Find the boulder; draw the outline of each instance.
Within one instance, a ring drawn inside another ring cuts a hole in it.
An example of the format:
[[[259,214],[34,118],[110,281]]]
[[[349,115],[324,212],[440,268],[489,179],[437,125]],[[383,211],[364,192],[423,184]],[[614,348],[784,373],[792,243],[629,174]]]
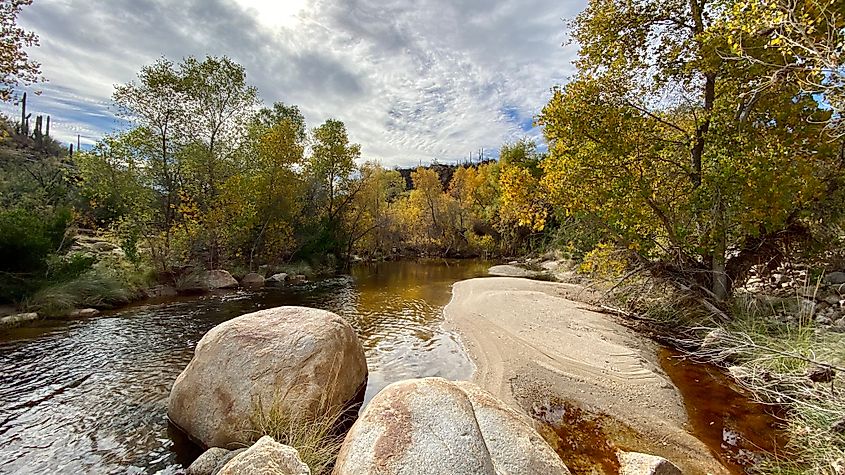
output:
[[[265,284],[272,286],[283,286],[288,279],[288,274],[284,273],[277,273],[266,279]]]
[[[845,272],[832,272],[824,275],[824,282],[828,284],[834,285],[838,285],[845,284]]]
[[[72,318],[89,318],[98,316],[101,312],[99,310],[91,308],[87,308],[83,309],[77,309],[71,312],[69,316]]]
[[[642,453],[620,451],[616,454],[620,464],[619,475],[682,475],[681,470],[676,466],[667,460],[661,457]]]
[[[217,289],[238,288],[238,281],[227,271],[223,270],[210,270],[203,273],[203,278],[206,288],[213,290]]]
[[[374,397],[346,436],[335,465],[335,475],[427,473],[474,474],[547,475],[570,473],[557,455],[534,429],[530,420],[480,388],[469,382],[451,382],[441,378],[426,378],[402,381],[389,385]]]
[[[279,475],[311,475],[310,469],[301,459],[296,449],[279,443],[269,436],[264,436],[253,445],[230,460],[218,471],[216,475],[251,475],[256,474]]]
[[[231,451],[218,447],[212,447],[207,450],[196,459],[186,470],[186,475],[212,475],[224,459],[229,455]]]
[[[255,289],[256,288],[262,288],[265,284],[265,280],[263,276],[257,273],[252,272],[245,275],[241,281],[241,284],[243,287]]]
[[[335,313],[303,307],[279,307],[243,315],[214,327],[198,343],[192,360],[176,380],[172,388],[168,405],[168,415],[174,424],[202,445],[230,448],[247,443],[250,417],[256,410],[278,409],[307,415],[327,406],[341,407],[355,398],[366,382],[367,368],[363,349],[352,327]]]
[[[222,270],[211,270],[200,272],[187,279],[180,287],[183,291],[203,291],[219,289],[238,288],[238,282],[228,271]]]

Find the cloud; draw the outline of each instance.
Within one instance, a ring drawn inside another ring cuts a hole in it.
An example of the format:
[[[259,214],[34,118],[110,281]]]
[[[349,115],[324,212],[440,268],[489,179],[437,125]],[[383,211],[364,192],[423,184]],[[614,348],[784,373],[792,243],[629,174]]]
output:
[[[197,0],[39,0],[22,12],[21,24],[39,34],[42,46],[32,51],[50,82],[38,86],[42,94],[30,100],[30,109],[52,114],[54,135],[66,141],[81,133],[89,142],[125,125],[114,117],[110,97],[114,85],[132,80],[140,68],[161,56],[176,60],[186,56],[227,55],[245,66],[249,81],[257,86],[265,103],[280,101],[299,105],[312,127],[331,117],[345,121],[353,140],[362,144],[365,159],[377,158],[387,165],[409,165],[436,159],[442,162],[459,159],[480,148],[497,149],[503,143],[525,135],[540,136],[530,122],[546,102],[552,85],[563,83],[572,72],[573,47],[562,47],[565,37],[563,19],[575,16],[585,2],[556,2],[549,0],[472,0],[460,2],[449,0],[309,0],[290,3],[286,12],[278,1],[264,7],[257,0]],[[279,22],[263,16],[277,14]],[[13,113],[7,104],[2,111]]]

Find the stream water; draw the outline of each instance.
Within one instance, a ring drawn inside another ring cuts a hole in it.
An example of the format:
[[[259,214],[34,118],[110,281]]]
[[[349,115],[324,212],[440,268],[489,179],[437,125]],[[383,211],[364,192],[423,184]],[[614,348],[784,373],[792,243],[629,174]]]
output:
[[[196,297],[149,301],[90,319],[47,323],[41,326],[0,331],[0,473],[144,473],[179,474],[200,452],[166,423],[167,398],[173,381],[190,361],[196,343],[213,326],[244,313],[282,305],[302,305],[332,310],[348,319],[362,340],[370,372],[364,403],[390,382],[413,377],[439,376],[451,379],[469,379],[473,366],[455,338],[441,328],[442,310],[451,298],[451,285],[458,280],[486,275],[489,262],[465,261],[395,262],[355,267],[351,275],[300,286],[250,292],[236,291]],[[771,432],[771,419],[759,416],[764,412],[698,365],[678,363],[669,353],[663,355],[664,366],[684,396],[694,432],[737,473],[743,464],[734,458],[747,447],[730,443],[750,432]],[[581,426],[578,421],[560,426],[561,433],[579,440],[602,436],[599,425]],[[573,461],[564,444],[556,445],[565,461]],[[760,437],[748,441],[760,445]]]
[[[248,292],[235,292],[146,303],[93,318],[0,333],[0,473],[177,473],[197,454],[195,449],[166,424],[166,404],[172,382],[190,361],[196,343],[213,326],[244,313],[282,305],[301,305],[329,309],[347,318],[356,329],[365,349],[370,373],[365,400],[391,382],[412,377],[437,376],[454,379],[468,379],[473,366],[452,335],[441,330],[442,310],[451,297],[451,284],[462,279],[484,275],[490,264],[482,261],[435,261],[431,262],[395,262],[356,267],[350,275],[303,286]]]

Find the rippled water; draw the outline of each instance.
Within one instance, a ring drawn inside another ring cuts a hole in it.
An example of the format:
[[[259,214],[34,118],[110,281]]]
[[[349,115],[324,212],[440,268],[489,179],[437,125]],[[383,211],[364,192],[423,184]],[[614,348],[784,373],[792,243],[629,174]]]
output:
[[[0,333],[0,473],[178,473],[198,452],[166,424],[166,404],[171,384],[190,360],[197,341],[213,326],[244,313],[281,305],[303,305],[327,309],[345,316],[357,330],[365,348],[370,372],[366,400],[392,381],[428,375],[462,380],[471,374],[471,364],[452,335],[441,330],[442,308],[450,300],[452,282],[485,274],[489,264],[481,261],[439,262],[397,262],[357,267],[351,275],[295,288],[269,289],[257,292],[237,292],[143,304],[96,318]]]

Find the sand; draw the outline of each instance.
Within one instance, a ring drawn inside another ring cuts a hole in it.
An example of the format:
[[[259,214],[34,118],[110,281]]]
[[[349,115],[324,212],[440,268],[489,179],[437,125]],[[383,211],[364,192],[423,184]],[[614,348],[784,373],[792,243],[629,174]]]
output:
[[[729,473],[713,456],[705,445],[685,430],[689,423],[680,394],[658,365],[655,343],[615,321],[613,317],[599,312],[588,303],[596,298],[581,286],[506,277],[492,277],[462,281],[454,285],[452,299],[445,309],[445,325],[448,330],[456,331],[476,366],[472,380],[516,408],[527,411],[554,398],[562,399],[592,413],[605,415],[604,431],[618,448],[660,455],[675,463],[687,474],[716,474]]]

